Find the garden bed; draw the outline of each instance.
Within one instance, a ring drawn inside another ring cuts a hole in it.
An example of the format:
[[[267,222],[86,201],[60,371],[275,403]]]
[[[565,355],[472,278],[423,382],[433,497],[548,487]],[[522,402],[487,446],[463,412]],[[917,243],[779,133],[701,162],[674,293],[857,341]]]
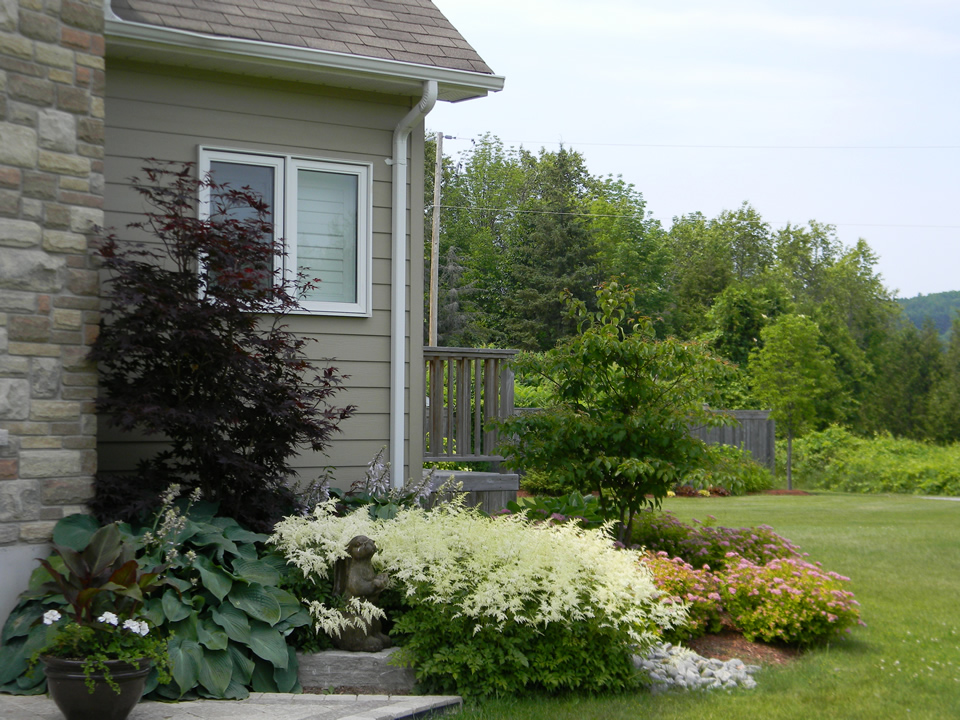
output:
[[[748,664],[775,665],[785,665],[799,657],[800,651],[796,648],[759,642],[749,642],[738,632],[730,630],[715,634],[709,634],[693,639],[688,640],[683,644],[704,657],[726,660],[737,658]]]

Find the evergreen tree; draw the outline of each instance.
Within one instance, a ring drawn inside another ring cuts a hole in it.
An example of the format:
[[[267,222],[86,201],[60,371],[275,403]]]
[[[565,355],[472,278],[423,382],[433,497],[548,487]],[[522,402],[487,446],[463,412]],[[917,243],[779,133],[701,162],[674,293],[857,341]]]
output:
[[[900,327],[889,339],[882,352],[868,408],[871,420],[867,430],[891,432],[895,436],[925,439],[929,427],[927,414],[933,389],[942,375],[943,354],[936,327],[929,321],[920,332],[912,323],[902,323]]]
[[[510,292],[504,301],[506,316],[504,320],[507,334],[519,348],[531,350],[546,350],[555,346],[559,339],[574,334],[575,324],[563,311],[565,292],[593,307],[594,290],[601,280],[599,259],[593,231],[583,216],[583,204],[588,192],[588,176],[581,156],[562,148],[556,153],[542,152],[537,159],[528,158],[528,162],[535,164],[536,200],[533,204],[529,233],[513,250],[509,272]]]
[[[960,312],[954,316],[948,347],[942,359],[941,374],[931,389],[928,407],[927,428],[927,436],[939,442],[948,443],[960,441]],[[936,325],[930,320],[930,325]]]

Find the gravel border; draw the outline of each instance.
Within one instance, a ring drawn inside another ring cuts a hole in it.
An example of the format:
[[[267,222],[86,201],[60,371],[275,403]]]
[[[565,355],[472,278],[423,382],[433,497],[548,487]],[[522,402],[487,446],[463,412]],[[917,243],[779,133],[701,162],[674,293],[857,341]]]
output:
[[[721,689],[732,690],[739,687],[751,689],[757,686],[756,680],[752,676],[761,669],[759,665],[748,665],[739,659],[724,660],[707,658],[681,646],[668,643],[655,647],[644,656],[634,655],[634,666],[650,676],[652,692],[662,692],[670,690],[703,690]]]

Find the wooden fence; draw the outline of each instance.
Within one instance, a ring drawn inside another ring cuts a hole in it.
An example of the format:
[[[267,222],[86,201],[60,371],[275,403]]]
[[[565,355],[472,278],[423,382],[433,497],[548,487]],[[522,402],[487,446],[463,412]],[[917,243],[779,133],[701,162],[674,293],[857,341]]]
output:
[[[770,410],[730,410],[725,412],[736,418],[736,423],[720,427],[692,427],[689,434],[710,444],[721,444],[730,445],[750,452],[754,460],[768,467],[773,471],[775,467],[775,421],[769,418]]]

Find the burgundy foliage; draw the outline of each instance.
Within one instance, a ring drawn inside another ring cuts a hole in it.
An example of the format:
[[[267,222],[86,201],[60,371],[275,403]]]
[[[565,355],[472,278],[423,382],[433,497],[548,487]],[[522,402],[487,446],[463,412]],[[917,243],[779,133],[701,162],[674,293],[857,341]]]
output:
[[[290,463],[300,447],[323,453],[340,421],[351,416],[355,407],[331,405],[345,378],[333,366],[315,370],[304,354],[309,339],[289,331],[285,323],[288,315],[300,308],[298,297],[309,284],[303,277],[290,283],[273,267],[283,248],[273,242],[269,208],[254,192],[195,179],[193,165],[152,163],[144,180],[132,180],[148,207],[144,220],[129,226],[152,236],[149,245],[124,242],[109,235],[97,250],[107,274],[105,320],[90,356],[100,365],[102,391],[97,410],[121,431],[164,436],[164,449],[142,465],[135,480],[99,476],[93,510],[103,521],[134,516],[171,481],[202,489],[205,499],[220,503],[221,512],[262,531],[294,508],[295,498],[288,481],[296,475]],[[197,206],[200,190],[210,191],[210,218],[200,220]]]

